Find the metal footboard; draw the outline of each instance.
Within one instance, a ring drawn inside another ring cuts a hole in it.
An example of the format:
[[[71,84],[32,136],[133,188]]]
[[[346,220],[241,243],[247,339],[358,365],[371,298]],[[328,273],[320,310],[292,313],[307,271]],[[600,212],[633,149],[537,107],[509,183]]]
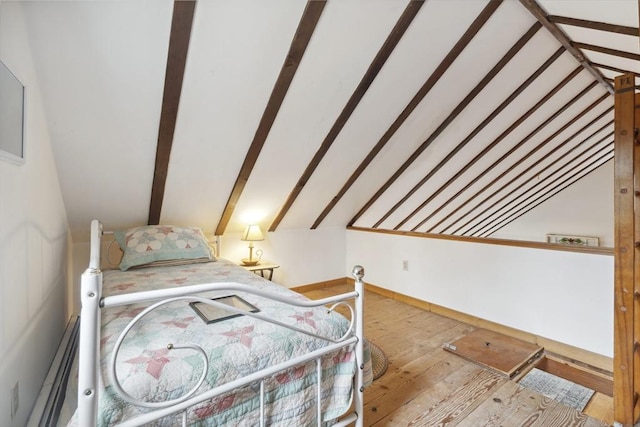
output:
[[[89,267],[82,276],[81,291],[82,310],[81,315],[78,391],[78,426],[95,426],[98,413],[98,383],[100,348],[101,312],[103,308],[120,306],[143,302],[154,302],[135,317],[122,331],[112,352],[109,369],[114,389],[122,399],[133,405],[154,410],[119,424],[123,426],[140,426],[173,414],[182,414],[182,425],[187,426],[187,409],[194,405],[231,391],[253,384],[260,384],[260,425],[265,426],[265,379],[290,368],[315,361],[317,376],[316,403],[317,407],[317,426],[322,425],[321,397],[322,357],[347,346],[355,346],[357,367],[352,395],[354,412],[342,416],[336,425],[340,426],[352,424],[363,426],[364,359],[363,342],[363,283],[364,269],[359,266],[354,267],[355,289],[351,292],[311,301],[291,298],[238,283],[212,283],[102,297],[102,273],[100,269],[100,242],[102,234],[102,225],[94,219],[91,229],[91,254]],[[167,343],[168,350],[188,348],[195,351],[203,360],[204,368],[199,380],[192,388],[181,396],[165,402],[146,402],[135,399],[122,389],[117,377],[115,365],[119,349],[125,337],[132,327],[146,315],[157,308],[174,301],[197,302],[219,307],[299,332],[326,341],[327,345],[319,349],[258,371],[198,394],[196,393],[207,375],[208,363],[205,351],[197,345],[188,343]],[[324,337],[265,316],[259,313],[249,312],[195,295],[204,292],[221,290],[242,292],[299,307],[317,307],[330,305],[329,311],[339,306],[346,306],[351,313],[349,328],[341,338]],[[350,305],[345,301],[354,301]]]

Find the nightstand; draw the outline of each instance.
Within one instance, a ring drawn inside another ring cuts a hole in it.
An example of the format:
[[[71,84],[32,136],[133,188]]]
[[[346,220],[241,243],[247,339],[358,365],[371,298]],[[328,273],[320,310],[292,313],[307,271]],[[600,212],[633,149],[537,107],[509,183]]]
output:
[[[265,271],[269,272],[267,279],[272,280],[273,273],[274,269],[279,268],[279,265],[266,261],[262,261],[256,265],[248,266],[240,264],[240,266],[244,268],[249,271],[251,271],[257,274],[259,273],[262,277],[265,277]]]

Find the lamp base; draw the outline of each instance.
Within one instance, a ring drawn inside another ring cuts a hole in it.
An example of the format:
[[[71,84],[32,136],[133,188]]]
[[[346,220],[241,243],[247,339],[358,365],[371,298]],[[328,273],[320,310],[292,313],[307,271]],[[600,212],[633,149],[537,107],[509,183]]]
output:
[[[258,259],[249,260],[248,258],[241,259],[241,261],[244,266],[257,266],[260,260]]]

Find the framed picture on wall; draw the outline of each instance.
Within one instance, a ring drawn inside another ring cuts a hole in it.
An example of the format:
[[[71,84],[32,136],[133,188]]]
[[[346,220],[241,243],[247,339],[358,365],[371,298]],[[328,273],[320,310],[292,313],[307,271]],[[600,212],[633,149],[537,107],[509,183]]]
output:
[[[25,90],[23,85],[2,61],[0,61],[0,104],[0,159],[16,164],[20,164],[24,163],[25,155],[24,142],[25,116],[24,112],[25,100]]]
[[[550,243],[567,245],[574,246],[599,246],[599,240],[597,237],[583,236],[566,235],[560,234],[547,234],[547,242]]]

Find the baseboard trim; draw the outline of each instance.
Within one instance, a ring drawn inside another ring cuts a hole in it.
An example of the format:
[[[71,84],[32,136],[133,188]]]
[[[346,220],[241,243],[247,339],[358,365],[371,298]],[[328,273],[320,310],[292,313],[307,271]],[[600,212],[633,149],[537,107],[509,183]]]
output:
[[[75,316],[70,319],[58,349],[42,387],[38,398],[30,416],[27,427],[44,427],[57,426],[61,410],[66,394],[68,382],[71,372],[72,367],[79,343],[79,317]]]
[[[347,278],[340,278],[336,279],[325,281],[304,285],[296,286],[289,289],[293,290],[293,291],[301,293],[316,290],[322,289],[328,287],[339,285],[347,284]],[[352,279],[351,283],[354,283]]]

